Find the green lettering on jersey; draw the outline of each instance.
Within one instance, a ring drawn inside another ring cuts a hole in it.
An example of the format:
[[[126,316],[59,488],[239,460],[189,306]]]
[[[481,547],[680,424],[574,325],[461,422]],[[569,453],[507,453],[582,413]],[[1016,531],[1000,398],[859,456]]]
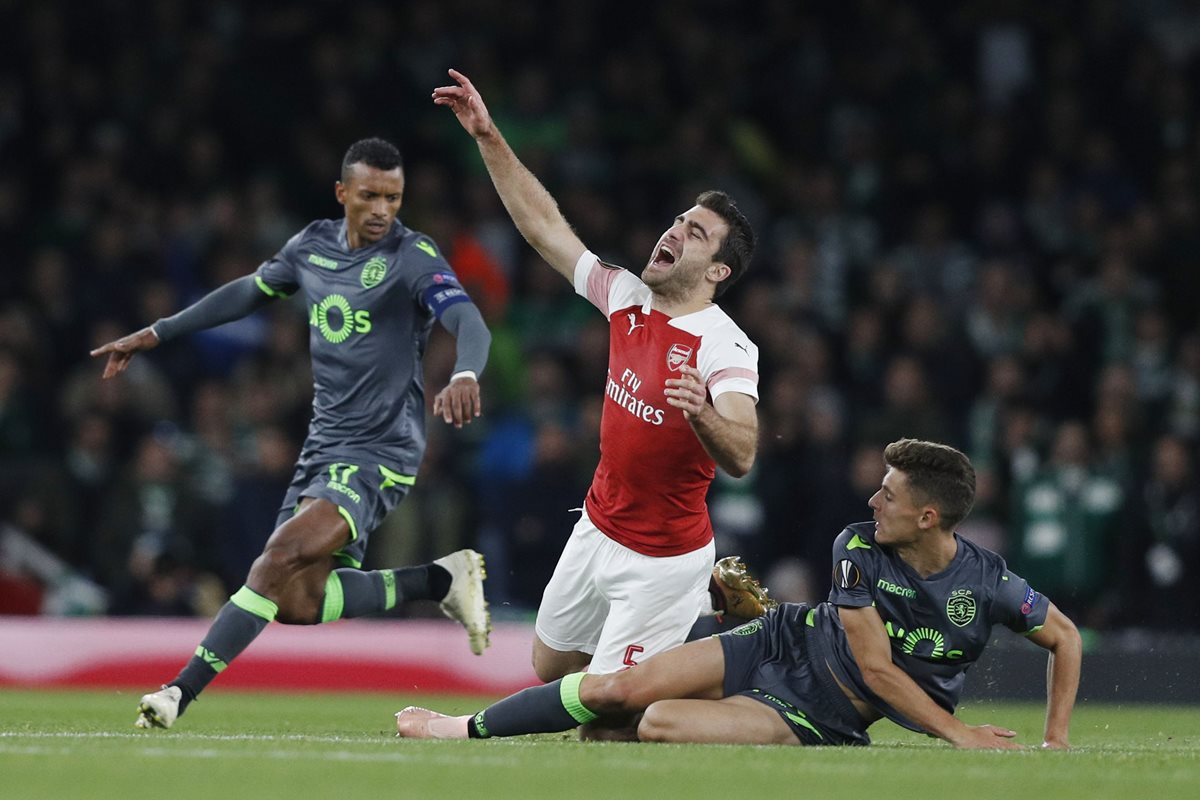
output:
[[[913,599],[917,596],[915,590],[911,588],[898,585],[881,578],[877,582],[877,588],[881,589],[886,592],[893,594],[906,599]]]
[[[328,269],[337,269],[339,265],[336,261],[323,257],[314,253],[309,255],[308,261],[313,264]]]
[[[416,247],[432,257],[437,258],[437,252],[430,242],[426,240],[421,240],[417,242]]]

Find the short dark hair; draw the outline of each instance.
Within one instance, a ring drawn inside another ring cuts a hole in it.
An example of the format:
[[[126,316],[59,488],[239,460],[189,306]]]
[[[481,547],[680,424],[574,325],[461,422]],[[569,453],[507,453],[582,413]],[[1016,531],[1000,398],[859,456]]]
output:
[[[744,274],[753,256],[755,248],[755,235],[749,221],[725,191],[709,190],[701,193],[696,199],[696,205],[713,211],[725,221],[729,229],[720,247],[713,257],[714,263],[723,263],[730,267],[730,275],[718,284],[714,293],[714,299],[720,296]]]
[[[389,142],[380,138],[367,138],[353,143],[346,152],[342,162],[341,173],[343,182],[347,181],[349,168],[355,164],[361,163],[374,168],[387,171],[403,167],[401,154],[397,147]]]
[[[910,489],[920,503],[931,503],[938,508],[944,530],[951,530],[966,517],[972,508],[976,485],[976,473],[967,456],[955,448],[942,444],[912,439],[902,439],[889,444],[884,451],[884,461],[887,466],[905,473]]]

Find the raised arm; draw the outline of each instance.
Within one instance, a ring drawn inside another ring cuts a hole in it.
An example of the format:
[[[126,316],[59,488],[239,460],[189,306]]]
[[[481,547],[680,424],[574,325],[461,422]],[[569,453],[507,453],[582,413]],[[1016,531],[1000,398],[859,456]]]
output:
[[[247,275],[225,284],[176,314],[158,321],[152,325],[92,350],[91,357],[109,355],[102,377],[108,380],[126,369],[134,354],[152,349],[160,343],[182,335],[226,323],[245,316],[269,302],[276,294],[267,294],[253,275]]]
[[[477,90],[465,75],[451,69],[448,74],[457,82],[456,86],[439,87],[433,91],[433,103],[450,107],[466,131],[474,138],[502,202],[521,234],[556,271],[573,282],[575,265],[586,249],[561,213],[555,200],[538,180],[519,160],[498,130]]]
[[[1043,747],[1055,749],[1069,749],[1069,724],[1075,701],[1081,671],[1082,649],[1081,638],[1074,624],[1051,603],[1044,626],[1027,638],[1049,651],[1047,670],[1047,709]]]
[[[839,606],[838,610],[852,654],[867,684],[877,695],[910,720],[928,732],[960,748],[977,749],[1015,749],[1020,746],[1011,740],[1015,732],[989,725],[968,726],[935,703],[910,676],[892,662],[889,640],[882,620],[874,607],[854,608]]]

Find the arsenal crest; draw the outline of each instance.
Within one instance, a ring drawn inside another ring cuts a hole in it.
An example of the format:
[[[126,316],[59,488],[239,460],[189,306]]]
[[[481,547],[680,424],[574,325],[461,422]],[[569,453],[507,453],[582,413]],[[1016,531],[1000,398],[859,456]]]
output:
[[[693,352],[692,348],[681,344],[672,344],[667,354],[667,364],[670,370],[675,371],[680,371],[690,358]]]

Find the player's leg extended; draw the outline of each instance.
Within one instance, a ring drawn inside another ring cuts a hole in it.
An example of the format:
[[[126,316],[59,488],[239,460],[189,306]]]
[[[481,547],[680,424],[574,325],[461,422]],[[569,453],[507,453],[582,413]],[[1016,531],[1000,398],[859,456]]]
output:
[[[678,699],[656,701],[649,706],[638,725],[637,734],[640,741],[687,743],[774,744],[802,744],[776,711],[760,702],[744,696],[734,696],[718,700]]]
[[[162,690],[143,697],[136,723],[139,727],[170,727],[193,699],[274,620],[297,624],[320,622],[327,578],[333,565],[332,554],[345,544],[349,536],[349,527],[334,505],[324,500],[304,500],[294,515],[279,526],[269,539],[263,553],[252,565],[247,582],[220,611],[194,654],[177,677]]]
[[[397,714],[397,731],[400,736],[410,738],[486,738],[568,730],[604,715],[632,715],[644,710],[658,700],[679,698],[716,699],[722,696],[724,673],[724,655],[720,643],[715,638],[690,643],[658,655],[642,664],[620,672],[602,675],[575,673],[557,681],[517,693],[473,715],[448,717],[423,709],[409,707]]]

